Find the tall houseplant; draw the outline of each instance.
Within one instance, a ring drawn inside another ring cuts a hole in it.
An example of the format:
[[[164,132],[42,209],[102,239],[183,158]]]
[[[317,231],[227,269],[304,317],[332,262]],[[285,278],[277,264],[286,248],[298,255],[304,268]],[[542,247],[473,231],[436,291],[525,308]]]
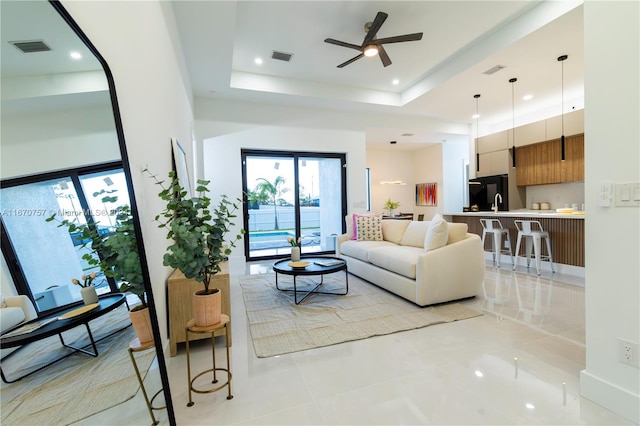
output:
[[[211,200],[208,195],[209,191],[207,186],[211,181],[198,180],[195,196],[187,198],[187,193],[174,172],[169,173],[170,182],[166,183],[148,170],[145,170],[162,189],[157,195],[166,203],[164,210],[154,218],[159,222],[159,227],[167,229],[167,237],[171,242],[163,259],[163,265],[179,269],[188,278],[203,283],[205,289],[196,292],[194,298],[194,312],[197,325],[209,325],[218,321],[220,307],[215,308],[219,311],[212,314],[213,320],[207,315],[199,318],[198,311],[199,296],[213,296],[220,304],[220,295],[218,289],[210,289],[211,278],[221,271],[220,263],[226,260],[235,246],[237,241],[241,240],[246,230],[241,229],[239,233],[225,241],[234,223],[235,214],[240,208],[241,200],[231,201],[226,195],[222,195],[217,205],[211,209]]]
[[[133,215],[128,205],[117,206],[114,229],[111,233],[101,233],[94,222],[79,224],[76,219],[71,221],[67,219],[58,220],[56,214],[47,218],[46,222],[59,221],[58,227],[66,226],[70,233],[78,233],[83,241],[88,241],[82,245],[91,249],[88,253],[83,254],[82,258],[91,266],[97,266],[108,277],[114,278],[119,284],[119,291],[123,293],[130,292],[138,297],[140,304],[133,307],[130,311],[135,330],[141,342],[149,341],[153,339],[144,282],[138,249],[138,243],[134,227]],[[104,204],[117,202],[117,197],[111,192],[103,190],[93,194],[94,197],[102,196],[101,200]]]

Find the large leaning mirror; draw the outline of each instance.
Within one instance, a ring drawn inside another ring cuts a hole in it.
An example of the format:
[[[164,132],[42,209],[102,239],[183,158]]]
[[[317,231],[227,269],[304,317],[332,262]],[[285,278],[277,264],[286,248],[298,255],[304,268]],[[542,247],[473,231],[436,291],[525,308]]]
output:
[[[154,302],[144,252],[113,80],[107,64],[59,3],[54,1],[3,1],[1,7],[1,79],[0,197],[2,250],[1,263],[2,341],[1,424],[148,424],[153,420],[167,424],[175,424]],[[143,259],[139,268],[148,304],[153,338],[148,345],[130,346],[137,338],[130,324],[128,308],[141,301],[136,292],[119,292],[121,281],[88,262],[85,254],[92,252],[81,232],[60,224],[64,219],[81,224],[92,223],[100,235],[111,235],[124,222],[120,214],[124,208],[132,211],[134,245]],[[99,298],[97,304],[85,297],[84,283],[90,284]],[[144,387],[153,407],[167,407],[160,410],[151,410],[140,387],[139,377],[144,377]],[[27,330],[24,323],[37,318],[39,329]],[[53,327],[58,327],[52,335],[38,337]],[[12,337],[25,344],[11,346]]]

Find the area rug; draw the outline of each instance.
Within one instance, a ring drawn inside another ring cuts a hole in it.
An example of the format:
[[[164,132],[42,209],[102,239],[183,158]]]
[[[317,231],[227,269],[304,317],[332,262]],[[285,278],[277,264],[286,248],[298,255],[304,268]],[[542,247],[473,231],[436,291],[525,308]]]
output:
[[[292,292],[278,291],[275,287],[275,274],[268,274],[241,276],[240,281],[255,352],[258,357],[268,357],[382,335],[475,317],[482,314],[458,303],[450,303],[422,308],[395,295],[353,276],[349,275],[349,293],[345,296],[314,294],[300,304],[295,306]],[[339,291],[344,288],[344,273],[324,276],[325,291]],[[292,277],[278,275],[278,281],[282,288],[292,287]],[[298,286],[317,281],[318,277],[297,277]]]
[[[81,353],[74,354],[42,370],[11,384],[1,383],[1,425],[65,425],[70,424],[117,405],[133,397],[140,388],[128,352],[129,343],[136,337],[131,326],[97,343],[99,356],[95,358]],[[2,368],[9,381],[72,350],[61,346],[58,335],[25,346],[2,360]],[[91,329],[95,339],[99,339],[130,324],[127,308],[123,305],[113,311],[90,322]],[[79,347],[89,344],[86,328],[82,326],[63,333],[66,343]],[[150,350],[135,354],[142,375],[146,374],[155,356],[155,351]]]

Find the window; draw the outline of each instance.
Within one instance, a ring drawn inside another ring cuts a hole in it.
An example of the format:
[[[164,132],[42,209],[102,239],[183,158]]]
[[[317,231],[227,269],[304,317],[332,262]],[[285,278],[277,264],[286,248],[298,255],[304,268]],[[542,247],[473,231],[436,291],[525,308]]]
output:
[[[94,272],[98,275],[94,282],[98,295],[117,290],[115,282],[106,278],[98,268],[91,266],[81,257],[90,250],[77,232],[70,232],[66,226],[57,226],[60,220],[65,219],[82,224],[92,221],[96,224],[101,234],[113,231],[118,207],[129,204],[129,196],[123,171],[119,162],[97,167],[91,167],[3,181],[0,194],[2,201],[2,250],[18,292],[30,296],[39,312],[45,312],[81,300],[80,287],[72,284],[71,279]],[[45,220],[55,214],[57,219],[53,223]]]
[[[343,232],[343,220],[346,210],[346,158],[343,154],[283,152],[242,150],[243,170],[243,189],[247,196],[247,208],[245,212],[244,225],[247,232],[245,239],[245,254],[249,260],[263,258],[289,256],[290,246],[286,238],[301,238],[302,254],[335,252],[335,237]]]

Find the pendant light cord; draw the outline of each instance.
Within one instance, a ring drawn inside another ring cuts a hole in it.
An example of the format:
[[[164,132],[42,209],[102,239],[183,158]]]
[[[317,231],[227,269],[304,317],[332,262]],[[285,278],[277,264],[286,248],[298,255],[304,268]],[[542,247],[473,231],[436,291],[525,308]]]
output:
[[[515,83],[517,80],[517,78],[511,78],[509,81],[512,87],[512,147],[511,151],[512,157],[512,167],[516,167],[516,158],[515,135]]]

